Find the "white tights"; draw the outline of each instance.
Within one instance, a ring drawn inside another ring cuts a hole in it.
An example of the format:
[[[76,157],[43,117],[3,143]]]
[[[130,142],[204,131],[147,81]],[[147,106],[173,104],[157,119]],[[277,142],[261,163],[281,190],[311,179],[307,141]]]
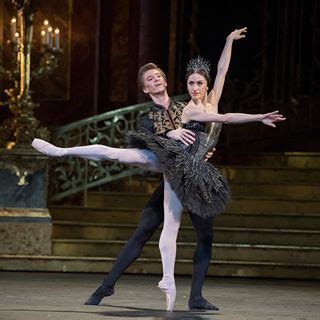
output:
[[[164,175],[164,223],[160,238],[159,245],[161,256],[163,271],[163,277],[157,286],[166,294],[166,305],[167,311],[173,311],[176,297],[176,289],[174,275],[174,271],[176,255],[176,241],[180,225],[182,210],[183,208],[179,200]]]
[[[118,161],[125,164],[137,166],[150,171],[162,172],[161,166],[153,152],[149,150],[130,148],[128,149],[114,148],[102,145],[94,145],[66,148],[60,148],[40,139],[34,139],[32,146],[39,151],[49,156],[55,156],[59,157],[68,155],[80,157],[86,159],[102,161],[107,160]],[[170,301],[167,305],[168,310],[172,311],[175,299],[175,293],[174,270],[176,254],[176,240],[180,225],[182,211],[183,207],[165,176],[164,178],[164,220],[163,229],[160,236],[159,247],[161,255],[163,270],[163,278],[158,286],[167,294],[171,294]]]
[[[165,176],[164,179],[164,223],[159,242],[159,247],[161,255],[163,270],[163,280],[174,281],[174,271],[176,252],[176,241],[180,225],[181,219],[182,210],[183,208],[176,194],[175,194]]]
[[[152,151],[145,149],[130,148],[126,149],[118,148],[114,148],[98,144],[85,146],[65,148],[57,147],[41,139],[34,139],[32,146],[39,151],[49,156],[59,157],[66,156],[74,156],[86,159],[100,161],[106,160],[113,161],[119,161],[120,163],[137,166],[149,171],[162,172],[161,166],[155,155]]]

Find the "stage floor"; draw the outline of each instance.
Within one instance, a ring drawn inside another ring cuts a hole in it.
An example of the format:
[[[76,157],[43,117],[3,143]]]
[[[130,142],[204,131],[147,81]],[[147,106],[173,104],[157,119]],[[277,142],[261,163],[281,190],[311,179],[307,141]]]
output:
[[[94,290],[102,279],[103,275],[91,274],[0,272],[0,320],[41,320],[45,319],[56,320],[65,320],[140,319],[218,319],[224,320],[279,319],[294,320],[320,319],[320,281],[310,281],[267,280],[251,279],[225,278],[208,278],[204,291],[204,296],[210,301],[220,307],[220,312],[192,312],[187,310],[187,304],[191,278],[187,277],[177,277],[177,294],[176,311],[172,313],[163,312],[165,299],[156,286],[160,276],[125,275],[121,278],[112,297],[105,298],[100,306],[86,306],[82,304]]]

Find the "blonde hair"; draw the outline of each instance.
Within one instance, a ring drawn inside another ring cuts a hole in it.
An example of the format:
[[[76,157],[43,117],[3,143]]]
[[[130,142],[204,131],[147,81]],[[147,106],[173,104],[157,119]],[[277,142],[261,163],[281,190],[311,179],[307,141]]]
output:
[[[148,63],[142,66],[141,66],[138,73],[137,82],[139,88],[142,89],[144,88],[144,80],[143,75],[149,70],[155,69],[159,71],[166,82],[166,76],[162,69],[157,66],[156,64],[152,63]]]

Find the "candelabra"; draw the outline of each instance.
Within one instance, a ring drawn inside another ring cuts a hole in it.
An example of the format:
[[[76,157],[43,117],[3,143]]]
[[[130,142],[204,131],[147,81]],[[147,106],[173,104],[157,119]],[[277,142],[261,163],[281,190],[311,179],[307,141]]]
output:
[[[33,34],[33,26],[34,6],[32,0],[14,0],[12,2],[17,12],[17,16],[13,17],[10,22],[11,26],[11,37],[6,41],[6,45],[10,46],[11,60],[10,66],[7,70],[4,66],[0,66],[0,75],[7,79],[12,83],[12,87],[4,90],[7,96],[7,101],[0,102],[0,106],[8,105],[13,117],[4,121],[0,129],[0,147],[13,148],[27,148],[30,144],[31,139],[36,136],[48,139],[49,133],[47,129],[41,126],[39,122],[34,115],[34,110],[39,104],[34,102],[31,97],[30,84],[31,79],[36,79],[55,70],[58,64],[58,58],[63,52],[60,46],[60,30],[51,26],[48,20],[44,20],[39,36],[39,40],[41,44],[40,57],[41,55],[39,66],[31,71],[31,53]]]
[[[30,85],[31,78],[40,77],[51,72],[57,67],[58,59],[62,52],[60,48],[60,33],[58,29],[53,29],[48,20],[45,20],[39,33],[39,40],[41,45],[39,66],[31,72],[31,52],[33,33],[33,26],[34,6],[31,0],[17,0],[12,2],[17,12],[17,16],[11,18],[11,36],[6,43],[12,59],[8,59],[6,54],[6,66],[0,66],[0,73],[12,83],[12,87],[5,90],[8,100],[1,102],[1,106],[8,105],[13,116],[5,121],[0,128],[0,216],[1,220],[0,233],[4,240],[0,244],[0,254],[25,254],[46,255],[51,254],[51,239],[52,221],[47,206],[47,199],[48,163],[47,158],[33,150],[30,145],[32,138],[37,137],[48,139],[49,132],[46,128],[42,127],[34,115],[34,111],[38,104],[33,101],[31,96]]]

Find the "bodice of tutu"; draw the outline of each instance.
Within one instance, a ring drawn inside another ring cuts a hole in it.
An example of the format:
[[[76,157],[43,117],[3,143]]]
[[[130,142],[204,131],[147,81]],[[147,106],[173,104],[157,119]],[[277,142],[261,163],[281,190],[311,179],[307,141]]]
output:
[[[208,124],[200,122],[195,121],[191,121],[183,124],[182,127],[186,129],[190,130],[194,132],[196,136],[196,141],[186,149],[189,154],[192,154],[195,159],[205,159],[208,152],[212,151],[216,144],[221,130],[221,123],[212,123]]]
[[[206,130],[206,123],[204,123],[196,121],[191,121],[187,123],[183,123],[182,126],[183,128],[194,131],[200,131],[205,132]]]

